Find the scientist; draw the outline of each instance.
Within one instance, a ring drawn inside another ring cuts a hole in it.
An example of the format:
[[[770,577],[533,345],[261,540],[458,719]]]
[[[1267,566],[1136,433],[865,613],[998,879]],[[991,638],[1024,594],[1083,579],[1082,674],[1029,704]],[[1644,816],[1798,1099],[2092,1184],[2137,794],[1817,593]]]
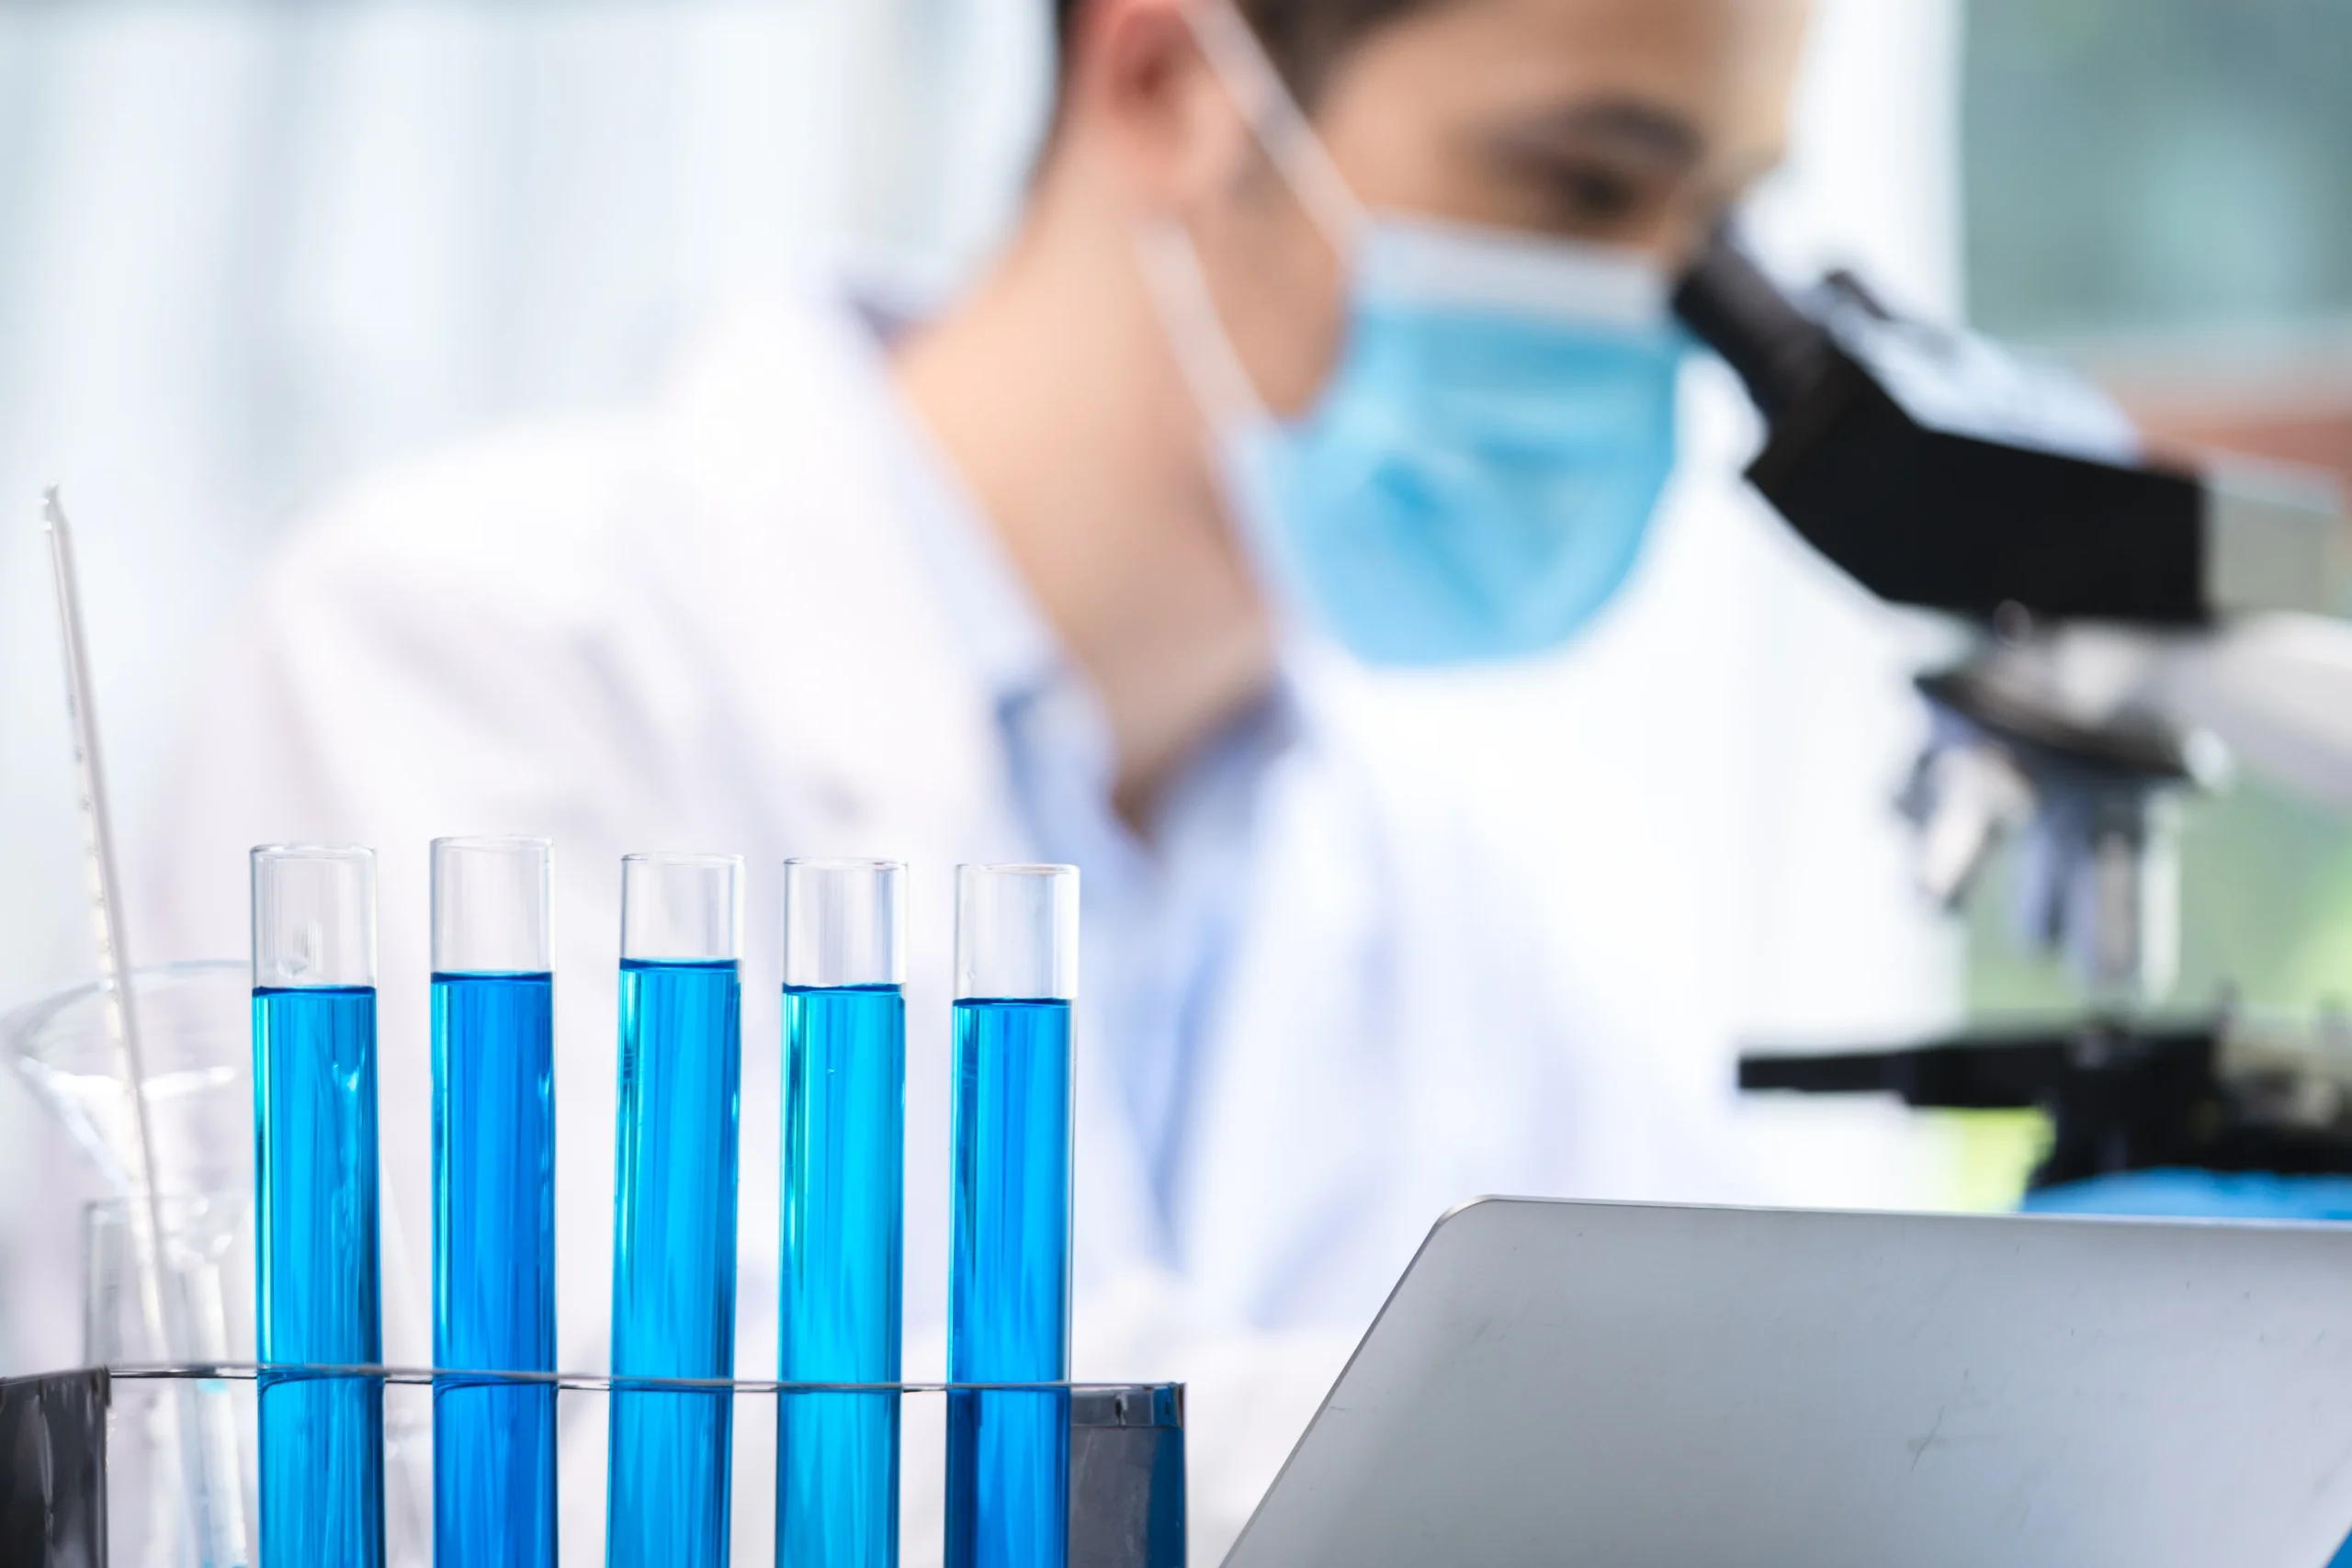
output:
[[[1421,759],[1382,727],[1367,666],[1443,667],[1544,654],[1575,639],[1632,570],[1674,457],[1679,335],[1666,303],[1676,265],[1780,151],[1803,0],[1061,0],[1058,101],[1023,213],[986,276],[934,319],[899,329],[843,295],[778,302],[728,321],[649,407],[498,437],[363,485],[299,533],[250,608],[201,716],[181,784],[159,952],[234,953],[245,926],[244,850],[261,840],[365,841],[381,850],[388,1356],[424,1355],[428,1167],[424,846],[436,833],[525,831],[558,841],[560,1309],[565,1366],[603,1366],[610,1248],[617,857],[635,849],[740,850],[753,866],[748,998],[774,994],[778,861],[789,854],[890,854],[916,867],[908,1094],[910,1375],[944,1315],[948,869],[959,860],[1071,861],[1084,871],[1076,1371],[1193,1379],[1197,1523],[1207,1544],[1238,1525],[1335,1366],[1279,1336],[1359,1333],[1440,1212],[1476,1192],[1720,1196],[1708,1055],[1660,1040],[1606,960],[1605,910],[1562,918]],[[747,1012],[741,1371],[774,1366],[774,1003]]]

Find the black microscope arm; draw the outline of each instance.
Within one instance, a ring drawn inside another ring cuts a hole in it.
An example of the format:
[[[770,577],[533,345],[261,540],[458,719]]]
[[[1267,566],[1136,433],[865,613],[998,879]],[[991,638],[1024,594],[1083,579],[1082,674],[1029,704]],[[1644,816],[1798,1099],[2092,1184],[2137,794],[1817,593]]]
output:
[[[1991,359],[1975,341],[1895,319],[1852,276],[1834,274],[1804,309],[1760,269],[1724,228],[1680,283],[1673,302],[1683,321],[1737,372],[1768,423],[1768,440],[1747,477],[1804,539],[1877,596],[1899,604],[1984,617],[2012,603],[2046,618],[2086,617],[2161,626],[2199,624],[2209,618],[2206,488],[2198,476],[2146,462],[2063,450],[2063,439],[2014,439],[1996,434],[2018,383],[1983,373]],[[1857,346],[1871,341],[1898,351],[1876,364]],[[1979,432],[1963,424],[1970,409],[1987,411]],[[1827,323],[1841,320],[1868,329],[1839,334]]]
[[[2223,1074],[2216,1028],[2200,1024],[2127,1032],[2094,1024],[2071,1032],[2042,1030],[1986,1033],[1894,1049],[1826,1053],[1749,1053],[1739,1061],[1738,1082],[1743,1092],[1778,1090],[1821,1094],[1888,1093],[1917,1108],[1973,1110],[2040,1109],[2051,1119],[2053,1143],[2031,1180],[2035,1189],[2129,1171],[2165,1168],[2298,1175],[2352,1174],[2352,1131],[2301,1116],[2293,1085],[2278,1077]]]

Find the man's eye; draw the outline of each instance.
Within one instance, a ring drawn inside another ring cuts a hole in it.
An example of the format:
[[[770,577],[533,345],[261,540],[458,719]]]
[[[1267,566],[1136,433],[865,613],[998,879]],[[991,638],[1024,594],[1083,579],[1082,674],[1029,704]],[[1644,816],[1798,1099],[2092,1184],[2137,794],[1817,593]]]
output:
[[[1611,222],[1632,215],[1643,198],[1639,184],[1618,171],[1591,164],[1561,171],[1555,183],[1561,203],[1570,219],[1589,222]]]

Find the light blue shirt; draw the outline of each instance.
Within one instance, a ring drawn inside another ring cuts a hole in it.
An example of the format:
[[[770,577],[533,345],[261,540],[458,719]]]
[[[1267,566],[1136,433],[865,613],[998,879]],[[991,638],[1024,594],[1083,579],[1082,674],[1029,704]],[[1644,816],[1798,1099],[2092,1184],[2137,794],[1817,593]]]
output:
[[[1061,647],[979,510],[934,451],[912,510],[949,616],[991,699],[1008,767],[1007,785],[1040,858],[1081,869],[1081,1027],[1095,1030],[1119,1077],[1117,1100],[1132,1120],[1166,1244],[1180,1227],[1170,1205],[1182,1188],[1190,1096],[1206,1043],[1214,1038],[1229,963],[1251,897],[1258,798],[1270,769],[1297,736],[1296,704],[1283,682],[1221,729],[1175,773],[1155,805],[1148,836],[1138,834],[1114,808],[1117,760],[1110,728],[1091,684]]]

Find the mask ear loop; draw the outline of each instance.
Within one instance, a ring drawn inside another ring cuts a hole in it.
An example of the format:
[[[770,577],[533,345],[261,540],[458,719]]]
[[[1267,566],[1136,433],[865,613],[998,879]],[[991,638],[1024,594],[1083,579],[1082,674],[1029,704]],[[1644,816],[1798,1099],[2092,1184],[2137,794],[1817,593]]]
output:
[[[1135,242],[1148,292],[1159,312],[1180,372],[1201,415],[1211,461],[1226,474],[1228,522],[1261,582],[1274,582],[1283,576],[1278,549],[1265,531],[1263,508],[1251,505],[1233,486],[1249,484],[1221,438],[1236,432],[1262,431],[1276,423],[1226,333],[1192,237],[1179,220],[1161,218],[1136,224]],[[1288,594],[1273,594],[1271,604],[1278,634],[1286,645],[1317,640]]]
[[[1229,0],[1206,0],[1184,7],[1182,14],[1212,72],[1243,115],[1247,125],[1343,260],[1350,258],[1365,220],[1364,209],[1278,73],[1252,29]]]
[[[1181,370],[1212,428],[1267,419],[1268,412],[1223,326],[1195,247],[1181,221],[1170,217],[1140,222],[1136,230],[1137,254]]]
[[[1203,0],[1182,12],[1204,58],[1262,148],[1344,263],[1350,258],[1367,219],[1363,209],[1248,24],[1228,0]],[[1137,226],[1138,254],[1184,376],[1213,425],[1272,417],[1225,331],[1194,245],[1180,221],[1165,217]]]
[[[1228,0],[1201,0],[1182,12],[1207,64],[1263,150],[1341,260],[1350,265],[1367,215],[1247,24]],[[1180,220],[1165,216],[1139,222],[1134,231],[1139,265],[1180,369],[1210,434],[1271,427],[1275,422],[1227,335],[1192,236]],[[1263,581],[1282,576],[1275,547],[1259,525],[1262,509],[1243,504],[1232,520]],[[1275,595],[1276,614],[1286,642],[1319,642],[1288,595]]]

